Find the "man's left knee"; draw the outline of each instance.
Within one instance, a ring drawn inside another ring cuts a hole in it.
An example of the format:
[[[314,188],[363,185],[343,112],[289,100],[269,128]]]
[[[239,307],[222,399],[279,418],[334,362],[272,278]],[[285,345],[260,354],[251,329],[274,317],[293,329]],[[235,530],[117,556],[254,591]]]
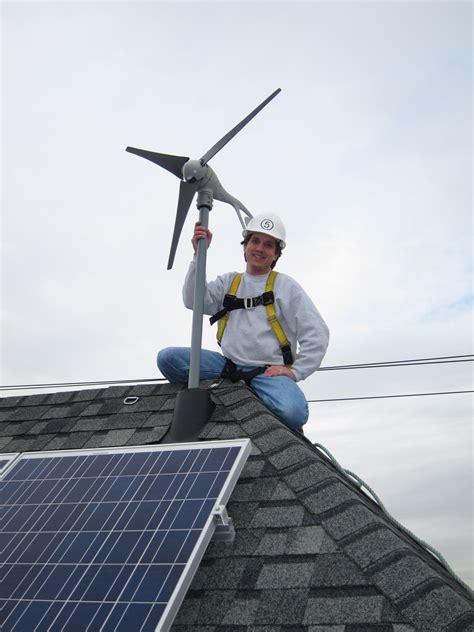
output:
[[[281,412],[281,418],[287,426],[293,429],[297,429],[303,426],[308,421],[308,405],[306,400],[296,399],[294,400],[288,400],[284,402]]]
[[[309,415],[308,404],[302,391],[295,384],[294,387],[285,392],[284,396],[274,400],[274,408],[277,415],[282,421],[284,424],[293,429],[301,428],[307,421]]]

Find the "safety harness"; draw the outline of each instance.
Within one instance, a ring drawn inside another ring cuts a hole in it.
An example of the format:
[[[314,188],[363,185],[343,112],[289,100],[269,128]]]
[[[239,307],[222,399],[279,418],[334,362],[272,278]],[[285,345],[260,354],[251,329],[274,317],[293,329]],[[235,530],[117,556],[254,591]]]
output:
[[[283,358],[284,364],[290,368],[293,363],[293,357],[290,344],[276,314],[275,301],[273,290],[278,273],[272,270],[268,277],[264,293],[260,296],[254,297],[237,298],[236,294],[242,278],[243,273],[237,273],[233,278],[231,282],[227,293],[224,298],[222,309],[210,318],[211,325],[218,321],[217,340],[220,346],[231,311],[237,309],[250,309],[259,305],[263,305],[266,307],[267,319],[278,341]],[[258,367],[262,373],[266,367]],[[254,371],[250,371],[245,374],[249,375]],[[244,379],[240,377],[236,379]]]

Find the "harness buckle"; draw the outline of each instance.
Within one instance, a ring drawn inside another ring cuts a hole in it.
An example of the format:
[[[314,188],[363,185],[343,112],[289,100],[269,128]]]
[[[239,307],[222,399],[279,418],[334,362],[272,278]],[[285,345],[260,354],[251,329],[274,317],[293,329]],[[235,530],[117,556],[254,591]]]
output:
[[[245,310],[253,308],[254,305],[252,297],[244,297],[243,300]]]
[[[264,292],[261,296],[262,303],[265,307],[266,306],[274,303],[274,295],[273,291],[267,291],[269,292]]]

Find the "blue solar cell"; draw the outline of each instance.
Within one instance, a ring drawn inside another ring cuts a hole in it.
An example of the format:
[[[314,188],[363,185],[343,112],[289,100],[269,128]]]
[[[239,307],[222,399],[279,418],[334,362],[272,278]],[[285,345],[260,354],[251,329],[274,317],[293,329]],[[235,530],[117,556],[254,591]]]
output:
[[[85,620],[92,630],[135,632],[139,630],[168,630],[196,566],[213,532],[212,511],[227,501],[250,450],[249,440],[122,449],[21,455],[4,473],[0,481],[0,498],[1,504],[0,559],[3,580],[0,584],[0,605],[3,621],[2,632],[33,630],[64,631],[83,630]]]

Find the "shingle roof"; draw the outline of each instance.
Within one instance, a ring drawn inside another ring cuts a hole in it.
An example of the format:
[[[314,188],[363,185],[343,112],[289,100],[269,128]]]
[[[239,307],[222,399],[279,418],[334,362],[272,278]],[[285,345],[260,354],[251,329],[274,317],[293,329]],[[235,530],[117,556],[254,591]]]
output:
[[[236,527],[235,543],[211,542],[173,625],[174,632],[393,632],[452,632],[474,630],[474,607],[470,594],[424,549],[386,517],[377,505],[341,474],[327,458],[296,433],[283,426],[246,387],[225,382],[211,393],[217,407],[199,437],[206,440],[251,437],[253,450],[227,507]],[[15,452],[149,444],[162,441],[171,423],[176,393],[183,388],[175,384],[124,386],[0,399],[0,452]],[[139,397],[135,404],[124,404],[125,397]]]

